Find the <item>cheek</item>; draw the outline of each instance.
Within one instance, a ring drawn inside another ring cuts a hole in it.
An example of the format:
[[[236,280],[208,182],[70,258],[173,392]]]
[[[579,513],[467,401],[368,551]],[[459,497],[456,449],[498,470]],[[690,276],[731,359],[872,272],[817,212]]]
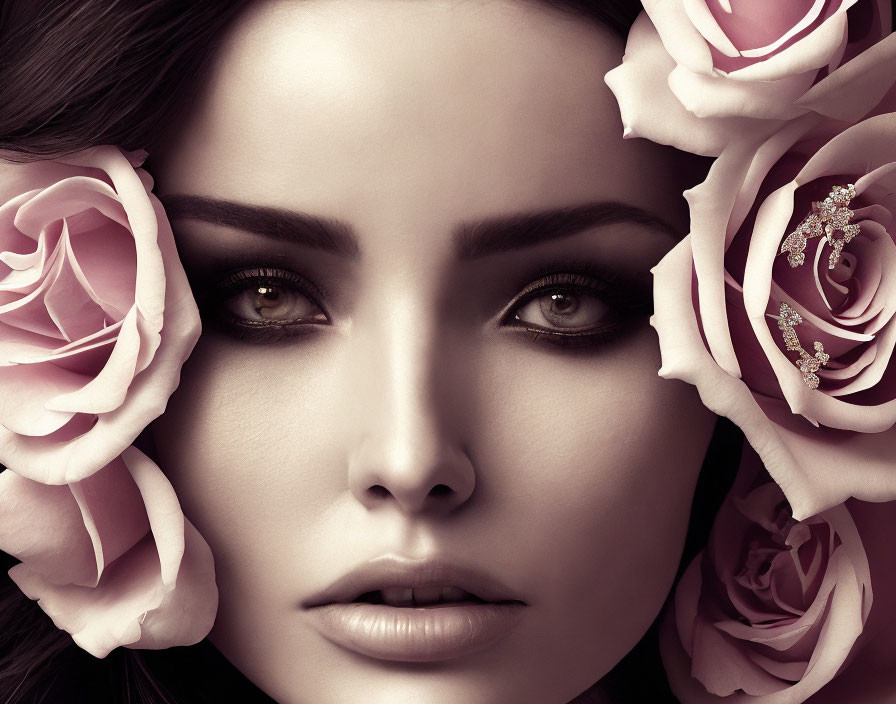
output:
[[[296,537],[309,530],[338,493],[348,490],[342,445],[335,439],[341,425],[333,385],[333,373],[319,345],[299,343],[291,348],[245,345],[211,335],[204,335],[184,369],[182,382],[165,413],[152,427],[163,469],[172,481],[187,515],[212,546],[218,571],[225,576],[223,591],[253,576],[269,576],[276,582],[279,578],[270,565],[298,565],[285,546],[297,544]],[[264,568],[255,572],[253,565]]]
[[[659,362],[653,330],[645,329],[635,339],[578,360],[560,355],[503,355],[484,376],[493,387],[491,397],[501,401],[493,405],[482,465],[488,468],[476,490],[494,494],[494,503],[503,516],[505,536],[514,536],[507,549],[525,559],[529,572],[514,575],[539,595],[558,658],[588,669],[603,661],[609,668],[638,641],[658,612],[670,588],[680,557],[696,480],[716,417],[705,409],[690,386],[657,377]]]

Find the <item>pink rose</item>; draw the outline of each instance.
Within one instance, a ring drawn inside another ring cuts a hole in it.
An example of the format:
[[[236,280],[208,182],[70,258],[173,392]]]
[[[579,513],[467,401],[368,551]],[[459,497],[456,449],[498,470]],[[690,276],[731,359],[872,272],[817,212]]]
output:
[[[791,123],[757,149],[731,147],[716,160],[706,181],[686,194],[691,207],[691,233],[655,267],[655,314],[652,322],[659,335],[662,357],[661,375],[695,383],[706,406],[738,423],[791,503],[796,517],[802,519],[853,497],[873,502],[896,499],[896,366],[891,361],[896,340],[896,196],[896,113],[885,111],[851,127],[811,117]],[[855,185],[848,206],[821,206],[834,186]],[[788,246],[803,223],[813,232],[805,242]],[[823,232],[830,225],[833,244]],[[842,248],[832,269],[832,257]]]
[[[732,139],[753,141],[768,136],[785,121],[813,112],[853,123],[873,107],[891,85],[896,49],[896,36],[891,34],[892,0],[666,0],[644,0],[644,11],[630,30],[623,64],[607,74],[606,81],[618,99],[626,136],[641,137],[703,155],[718,155]]]
[[[851,510],[842,504],[802,521],[795,521],[779,486],[767,478],[755,453],[747,447],[736,482],[716,518],[707,548],[690,564],[677,587],[672,605],[661,626],[660,647],[672,690],[683,704],[797,704],[805,701],[832,680],[860,652],[861,638],[872,611],[871,567]],[[887,528],[892,531],[895,517],[890,509]],[[882,556],[885,571],[891,561],[888,554]],[[885,505],[866,505],[879,512]]]
[[[200,331],[198,312],[176,252],[170,225],[157,198],[151,193],[152,179],[144,170],[133,167],[146,155],[126,155],[113,146],[99,146],[62,159],[0,166],[0,250],[0,461],[21,475],[47,484],[77,482],[115,459],[163,409],[179,381],[180,367],[194,346]]]
[[[23,561],[8,573],[24,593],[37,601],[58,627],[70,633],[79,646],[101,659],[117,646],[152,649],[194,644],[207,635],[214,621],[218,599],[212,556],[207,543],[184,517],[172,486],[156,465],[133,446],[108,465],[71,485],[49,485],[26,479],[8,469],[0,474],[0,548]]]

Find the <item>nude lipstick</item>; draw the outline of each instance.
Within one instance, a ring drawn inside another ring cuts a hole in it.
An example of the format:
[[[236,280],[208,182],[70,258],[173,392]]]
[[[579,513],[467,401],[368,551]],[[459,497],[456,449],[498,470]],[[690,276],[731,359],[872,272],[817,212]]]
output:
[[[382,660],[413,662],[433,662],[453,659],[479,651],[493,644],[514,629],[524,615],[526,603],[508,588],[490,576],[477,570],[438,559],[416,560],[387,555],[365,563],[302,603],[302,608],[311,616],[318,631],[332,642],[357,653]]]

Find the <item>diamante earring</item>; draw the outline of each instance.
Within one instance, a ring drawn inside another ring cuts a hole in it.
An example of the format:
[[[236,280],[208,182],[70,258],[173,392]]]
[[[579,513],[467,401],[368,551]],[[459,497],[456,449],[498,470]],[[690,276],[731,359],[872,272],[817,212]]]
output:
[[[780,306],[780,317],[778,321],[778,328],[782,330],[785,344],[787,351],[799,351],[799,359],[795,360],[796,365],[802,373],[803,380],[810,389],[818,389],[820,378],[815,374],[821,366],[826,365],[830,358],[829,354],[825,353],[822,343],[817,341],[813,345],[816,354],[811,355],[803,348],[793,327],[802,323],[803,319],[797,312],[783,301]]]
[[[839,261],[843,246],[860,233],[860,225],[849,223],[854,214],[848,207],[851,200],[856,197],[855,184],[848,184],[844,186],[834,186],[825,200],[812,203],[812,211],[782,243],[779,254],[787,253],[790,266],[796,268],[805,262],[805,250],[808,239],[824,235],[827,242],[833,249],[829,256],[829,269],[833,269]],[[839,238],[833,237],[835,232],[839,232],[843,235]]]

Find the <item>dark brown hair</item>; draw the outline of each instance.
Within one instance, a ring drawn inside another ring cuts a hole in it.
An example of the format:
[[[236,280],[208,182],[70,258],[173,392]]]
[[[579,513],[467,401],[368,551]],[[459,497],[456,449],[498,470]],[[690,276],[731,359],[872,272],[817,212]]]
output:
[[[65,155],[93,145],[114,144],[131,151],[154,144],[166,129],[179,118],[203,75],[226,28],[251,0],[7,0],[0,5],[0,149],[9,160],[25,160]],[[642,6],[635,0],[528,0],[560,11],[583,16],[625,36]]]
[[[23,159],[59,156],[98,144],[115,144],[129,150],[143,148],[165,127],[178,119],[190,89],[202,75],[224,30],[248,0],[14,0],[3,2],[0,11],[0,149]]]
[[[115,144],[129,150],[150,147],[181,117],[191,96],[200,87],[224,33],[250,0],[5,0],[0,7],[0,149],[8,160],[23,161],[65,155],[94,145]],[[249,704],[272,703],[205,640],[195,646],[143,652],[120,647],[101,661],[82,650],[6,577],[0,580],[0,700],[5,704],[132,704],[208,704],[231,700]],[[711,518],[727,488],[728,474],[717,472],[718,461],[734,468],[742,437],[728,422],[722,420],[707,458],[713,471],[700,473],[718,485],[701,480],[685,556],[692,555],[703,545]],[[605,680],[618,701],[671,701],[652,636],[647,638]],[[642,6],[636,0],[528,0],[599,23],[624,37]],[[0,552],[0,566],[7,570],[16,560]]]

